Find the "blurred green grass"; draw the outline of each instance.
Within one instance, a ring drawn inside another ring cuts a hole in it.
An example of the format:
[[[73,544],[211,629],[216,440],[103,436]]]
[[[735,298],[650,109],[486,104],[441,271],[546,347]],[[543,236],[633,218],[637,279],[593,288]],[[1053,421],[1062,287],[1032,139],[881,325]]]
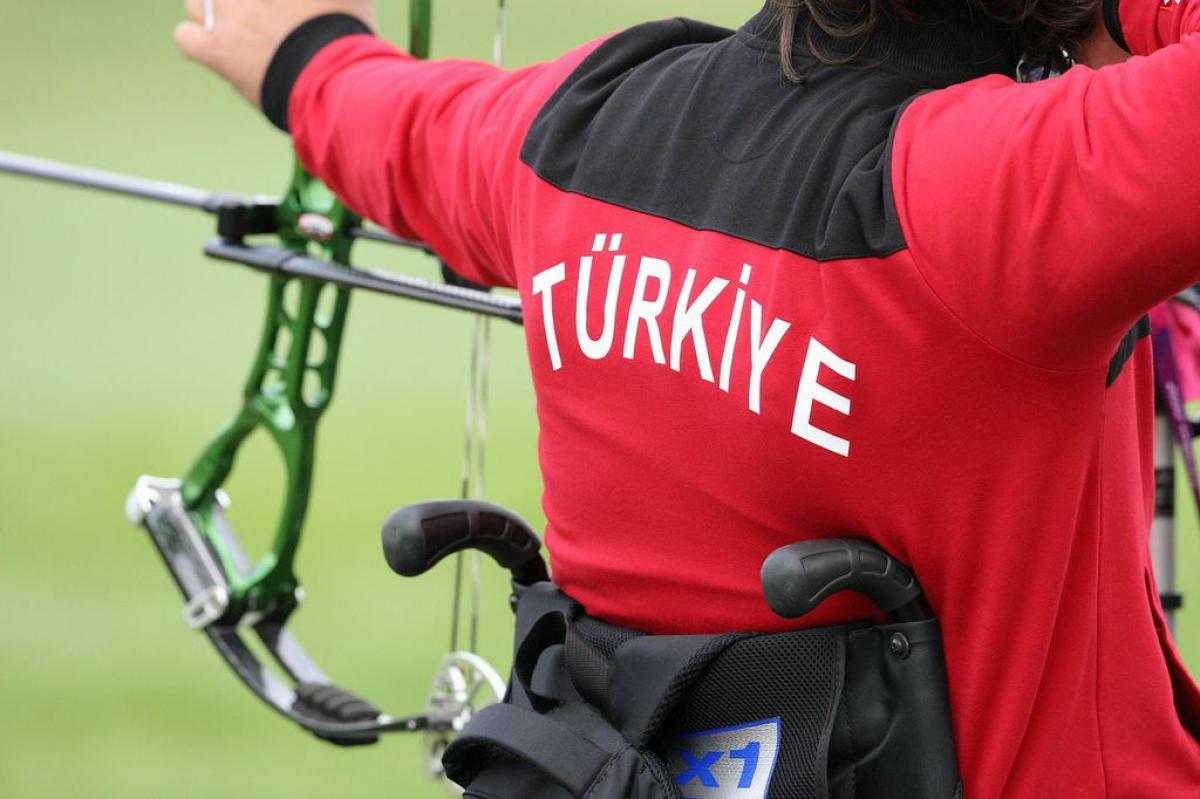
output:
[[[204,260],[199,252],[212,227],[203,215],[0,176],[0,224],[5,282],[0,295],[0,730],[0,794],[13,797],[439,796],[421,777],[417,738],[401,737],[368,749],[340,750],[306,737],[259,706],[180,620],[176,591],[149,544],[123,520],[122,500],[138,474],[178,475],[234,407],[258,330],[266,283],[256,274]],[[295,620],[302,638],[334,678],[401,713],[418,707],[448,634],[449,570],[407,583],[388,573],[378,551],[378,523],[389,510],[409,501],[452,495],[457,487],[469,323],[462,316],[379,297],[359,296],[351,313],[337,398],[323,426],[314,503],[299,565],[309,602]],[[147,1],[0,3],[0,148],[230,191],[275,193],[287,182],[288,144],[215,79],[177,58],[169,37],[182,3]],[[550,58],[575,44],[641,20],[681,14],[733,25],[757,9],[757,0],[587,3],[512,0],[507,50],[510,65]],[[533,402],[519,329],[501,323],[496,327],[487,494],[541,524]],[[233,480],[234,520],[244,537],[263,543],[273,523],[280,488],[275,455],[256,441]],[[495,7],[486,1],[435,2],[434,54],[489,57]],[[504,665],[510,624],[500,574],[486,571],[483,652]],[[429,262],[366,245],[357,256],[364,263],[430,274]],[[383,3],[380,26],[396,40],[403,40],[404,3]],[[1194,522],[1180,533],[1186,565],[1199,563]],[[1180,636],[1194,663],[1200,660],[1200,631],[1193,622]]]

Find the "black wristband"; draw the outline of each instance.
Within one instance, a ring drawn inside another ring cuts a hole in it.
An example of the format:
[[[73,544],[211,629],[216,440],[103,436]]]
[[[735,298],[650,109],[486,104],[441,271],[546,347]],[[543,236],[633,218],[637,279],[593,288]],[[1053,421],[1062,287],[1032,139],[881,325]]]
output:
[[[306,21],[290,33],[276,51],[265,74],[261,94],[261,106],[269,121],[276,127],[285,132],[289,132],[288,112],[291,93],[302,71],[323,47],[344,36],[373,33],[370,27],[357,18],[346,14],[326,14]]]
[[[1131,52],[1124,36],[1119,16],[1119,10],[1120,0],[1103,0],[1103,20],[1108,33],[1117,45],[1127,52]]]

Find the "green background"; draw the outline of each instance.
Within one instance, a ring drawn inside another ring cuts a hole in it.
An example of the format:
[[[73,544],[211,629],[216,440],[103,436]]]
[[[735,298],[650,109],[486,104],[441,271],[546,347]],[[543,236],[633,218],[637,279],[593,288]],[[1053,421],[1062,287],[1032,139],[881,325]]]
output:
[[[420,776],[418,738],[400,736],[366,749],[340,750],[310,738],[259,706],[180,619],[177,593],[149,543],[123,520],[123,498],[139,474],[178,475],[234,407],[259,329],[266,282],[255,273],[205,260],[199,253],[212,222],[193,212],[0,176],[0,223],[4,281],[0,296],[0,767],[0,794],[13,797],[426,796],[441,795]],[[449,570],[408,582],[389,573],[379,553],[378,524],[390,509],[411,501],[453,495],[457,488],[469,330],[467,317],[383,297],[357,296],[345,343],[339,394],[323,426],[313,509],[298,568],[309,598],[294,627],[332,677],[401,713],[418,709],[448,634]],[[289,177],[289,144],[215,79],[177,57],[170,39],[183,3],[137,0],[8,2],[0,2],[0,148],[229,191],[277,193]],[[683,14],[733,26],[756,9],[757,0],[647,3],[511,0],[507,54],[511,66],[553,57],[576,43],[645,19]],[[496,325],[487,494],[540,524],[533,401],[519,329]],[[234,522],[244,538],[261,546],[272,527],[281,489],[274,452],[256,440],[231,484]],[[484,1],[435,2],[434,55],[490,56],[495,7]],[[504,666],[509,625],[503,580],[487,571],[483,651]],[[428,261],[365,245],[358,262],[431,275]],[[405,5],[385,3],[380,26],[393,39],[404,40]],[[1194,662],[1200,661],[1200,630],[1186,618],[1181,640]],[[1181,534],[1187,564],[1197,563],[1191,518]]]

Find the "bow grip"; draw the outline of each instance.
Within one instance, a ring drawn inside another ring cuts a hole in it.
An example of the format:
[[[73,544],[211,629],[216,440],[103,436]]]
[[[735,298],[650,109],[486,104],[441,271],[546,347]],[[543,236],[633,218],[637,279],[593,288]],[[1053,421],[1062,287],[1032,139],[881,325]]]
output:
[[[828,597],[841,591],[852,590],[864,594],[884,610],[893,613],[921,599],[922,591],[910,569],[874,544],[863,539],[819,539],[790,544],[775,550],[763,563],[761,577],[765,601],[777,615],[787,618],[797,618],[811,612]]]
[[[388,564],[396,573],[410,577],[421,575],[449,555],[469,549],[482,551],[511,572],[513,581],[524,586],[549,579],[547,568],[540,554],[541,541],[525,521],[508,509],[488,502],[469,500],[445,500],[416,503],[394,511],[384,522],[382,533],[383,552]]]

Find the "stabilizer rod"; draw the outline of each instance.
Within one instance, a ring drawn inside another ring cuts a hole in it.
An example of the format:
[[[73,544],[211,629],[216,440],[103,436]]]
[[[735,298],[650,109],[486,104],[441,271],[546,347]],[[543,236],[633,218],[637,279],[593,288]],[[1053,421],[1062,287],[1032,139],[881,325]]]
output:
[[[43,159],[0,150],[0,172],[200,210],[217,216],[220,237],[206,245],[205,253],[216,259],[239,263],[261,271],[326,282],[440,305],[521,323],[522,313],[519,298],[493,294],[475,288],[442,284],[397,274],[345,266],[302,255],[280,247],[244,244],[242,236],[276,232],[278,199],[266,196],[247,197],[242,195],[212,192],[185,185],[143,178]],[[346,233],[351,238],[428,251],[422,243],[404,239],[374,227],[355,226]]]
[[[272,207],[278,204],[278,198],[266,195],[250,197],[233,193],[213,192],[182,184],[133,176],[0,150],[0,173],[8,174],[162,203],[191,208],[214,214],[231,207]],[[397,246],[426,250],[423,244],[398,237],[375,227],[357,227],[349,231],[350,238],[367,240]]]
[[[228,196],[213,193],[185,185],[136,177],[33,157],[0,150],[0,172],[92,189],[214,212]]]

